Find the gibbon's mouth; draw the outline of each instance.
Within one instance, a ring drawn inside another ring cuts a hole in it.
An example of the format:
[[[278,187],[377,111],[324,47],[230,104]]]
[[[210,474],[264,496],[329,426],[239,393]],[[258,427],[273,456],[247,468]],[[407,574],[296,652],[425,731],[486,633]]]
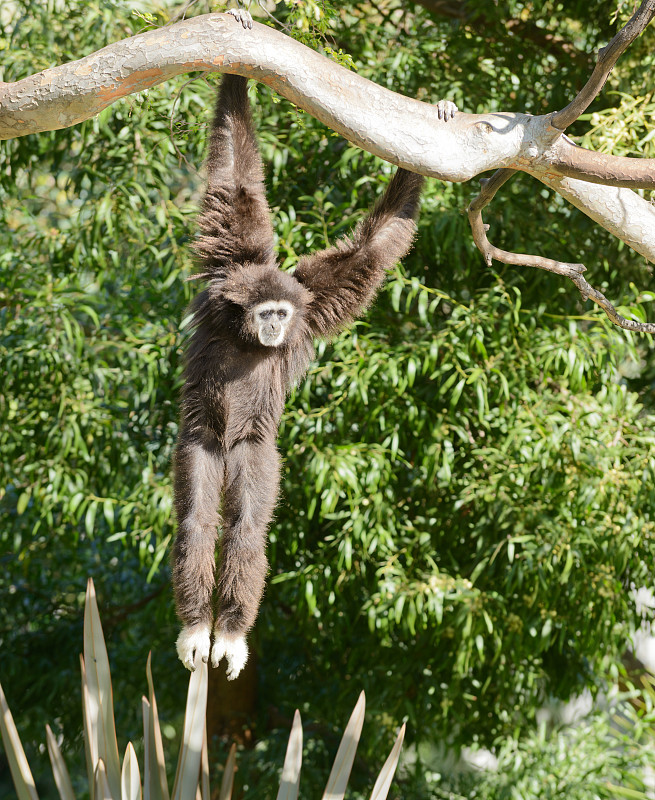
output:
[[[282,343],[284,339],[284,330],[280,327],[277,326],[268,330],[261,330],[261,343],[266,346],[276,346]]]

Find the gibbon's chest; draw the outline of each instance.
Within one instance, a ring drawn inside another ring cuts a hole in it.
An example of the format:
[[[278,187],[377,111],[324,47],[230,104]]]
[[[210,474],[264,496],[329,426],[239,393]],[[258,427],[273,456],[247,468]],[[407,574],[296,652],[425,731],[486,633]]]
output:
[[[223,439],[227,447],[244,438],[275,438],[282,413],[287,393],[306,371],[313,353],[313,346],[308,342],[293,348],[250,351],[228,346],[214,348],[211,357],[205,362],[205,389],[203,393],[206,416],[211,422],[211,426]]]

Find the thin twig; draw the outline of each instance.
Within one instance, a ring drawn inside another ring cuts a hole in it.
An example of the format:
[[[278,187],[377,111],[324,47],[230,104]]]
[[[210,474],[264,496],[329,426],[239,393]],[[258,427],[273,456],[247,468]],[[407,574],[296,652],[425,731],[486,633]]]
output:
[[[176,152],[180,164],[184,161],[192,172],[197,172],[196,167],[190,163],[184,155],[179,149],[175,141],[173,128],[173,124],[175,117],[175,107],[180,98],[181,94],[186,87],[193,82],[199,79],[202,79],[206,81],[206,74],[198,75],[191,78],[182,85],[174,97],[169,118],[169,124],[170,140]]]
[[[553,127],[563,131],[573,123],[588,107],[601,91],[611,71],[620,57],[630,45],[643,31],[655,15],[655,0],[643,0],[642,4],[627,23],[599,53],[596,65],[587,83],[574,99],[562,110],[555,113],[551,120]]]
[[[489,227],[483,223],[481,210],[493,197],[498,188],[511,176],[512,170],[499,170],[492,178],[481,181],[482,187],[481,194],[468,206],[468,215],[475,244],[483,255],[486,263],[490,266],[493,259],[512,265],[535,267],[567,277],[575,284],[584,300],[590,299],[601,307],[612,323],[627,330],[648,333],[655,333],[655,324],[638,322],[624,318],[604,295],[588,283],[582,274],[587,268],[581,263],[563,262],[535,255],[513,253],[496,247],[489,242],[486,233]],[[490,187],[495,178],[495,187]],[[511,173],[504,176],[500,174],[504,172]]]

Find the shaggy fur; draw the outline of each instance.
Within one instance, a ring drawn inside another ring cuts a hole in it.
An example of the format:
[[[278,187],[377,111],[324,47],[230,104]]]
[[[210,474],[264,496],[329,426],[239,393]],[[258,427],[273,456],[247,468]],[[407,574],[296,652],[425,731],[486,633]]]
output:
[[[280,469],[276,438],[286,394],[306,371],[313,355],[313,337],[331,337],[365,310],[384,280],[386,272],[407,252],[413,241],[422,177],[399,169],[378,205],[351,235],[332,248],[301,259],[293,276],[280,270],[274,258],[272,230],[264,186],[262,165],[253,131],[245,78],[226,74],[220,90],[209,145],[207,190],[198,224],[200,232],[195,248],[202,267],[197,276],[207,281],[207,288],[192,302],[193,330],[187,349],[179,438],[175,454],[175,503],[178,527],[173,553],[173,578],[178,613],[184,625],[178,644],[179,657],[192,670],[197,656],[207,661],[214,616],[212,664],[227,656],[229,677],[236,677],[247,657],[245,635],[255,621],[267,574],[266,533],[276,504]],[[284,341],[276,346],[262,346],[248,325],[249,313],[258,303],[285,300],[294,308]],[[215,554],[219,528],[222,532],[219,565],[216,571]]]

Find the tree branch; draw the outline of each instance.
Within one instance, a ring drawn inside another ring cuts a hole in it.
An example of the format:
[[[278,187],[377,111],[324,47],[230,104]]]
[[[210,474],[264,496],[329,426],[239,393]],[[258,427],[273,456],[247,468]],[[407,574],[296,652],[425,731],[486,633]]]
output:
[[[540,256],[508,252],[496,247],[489,242],[486,232],[490,226],[483,223],[481,211],[493,198],[497,190],[514,174],[514,170],[500,170],[490,179],[481,180],[482,189],[479,195],[468,207],[468,215],[475,244],[483,255],[486,263],[489,267],[493,259],[512,265],[533,267],[545,270],[568,278],[575,284],[584,300],[589,299],[599,305],[614,324],[627,330],[648,333],[655,333],[655,323],[642,323],[627,319],[620,315],[612,304],[602,293],[591,286],[581,274],[587,270],[583,264],[562,262]]]
[[[265,83],[359,147],[407,169],[448,181],[465,181],[485,171],[502,168],[503,181],[516,170],[525,171],[545,183],[655,264],[655,207],[625,186],[655,187],[655,159],[619,159],[577,148],[551,123],[568,119],[563,113],[539,116],[510,112],[482,114],[457,113],[454,119],[443,121],[436,107],[393,93],[340,66],[272,28],[255,23],[252,30],[245,30],[228,14],[208,14],[117,42],[80,60],[49,69],[14,83],[0,83],[0,139],[62,128],[92,117],[116,100],[194,70],[238,73]],[[653,15],[655,0],[645,0],[623,36],[619,33],[601,53],[602,75]],[[611,305],[584,282],[581,290],[613,314]],[[476,211],[480,214],[488,199]]]
[[[603,154],[577,146],[567,136],[562,135],[548,151],[548,164],[565,176],[608,186],[650,189],[655,189],[655,166],[652,159],[644,159]]]
[[[561,132],[580,116],[601,90],[611,70],[627,48],[655,16],[655,0],[644,0],[628,22],[599,53],[598,62],[587,84],[566,108],[549,117],[554,135],[552,145],[542,152],[533,167],[525,170],[554,188],[573,203],[594,218],[588,192],[580,187],[580,182],[587,182],[591,193],[596,192],[599,185],[615,187],[614,194],[603,192],[606,219],[611,206],[616,216],[614,223],[609,220],[601,222],[610,230],[620,228],[620,236],[625,242],[629,236],[634,249],[645,254],[642,245],[641,215],[632,218],[625,206],[633,205],[634,193],[623,193],[620,187],[655,188],[655,167],[652,160],[619,157],[592,152],[576,145]],[[499,249],[491,244],[485,234],[489,227],[483,223],[482,212],[505,182],[515,173],[516,169],[500,169],[490,179],[481,181],[481,191],[467,209],[474,240],[488,266],[495,259],[508,264],[540,268],[569,278],[576,285],[584,300],[590,299],[601,307],[613,323],[628,330],[655,334],[655,324],[637,322],[624,318],[601,292],[592,287],[581,274],[586,270],[585,265],[557,261],[539,256],[513,253]],[[582,206],[579,201],[580,196],[585,197]]]
[[[620,57],[630,45],[643,31],[655,15],[655,0],[643,0],[641,5],[626,24],[613,38],[608,45],[599,51],[597,62],[592,74],[587,83],[570,104],[553,116],[551,120],[553,127],[563,131],[573,123],[588,107],[601,91],[611,71]]]

